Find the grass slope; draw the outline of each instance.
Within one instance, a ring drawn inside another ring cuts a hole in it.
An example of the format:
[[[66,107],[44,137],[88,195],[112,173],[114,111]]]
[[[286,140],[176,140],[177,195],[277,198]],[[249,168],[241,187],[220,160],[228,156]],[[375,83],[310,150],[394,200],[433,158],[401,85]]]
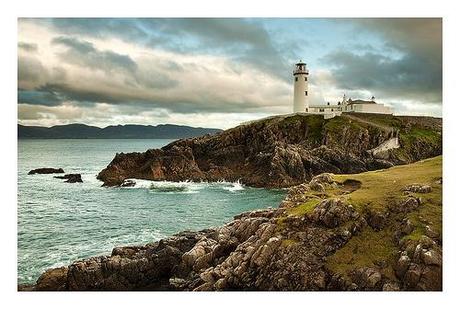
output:
[[[373,210],[382,211],[389,208],[392,204],[400,202],[407,197],[402,190],[406,186],[414,183],[423,184],[428,184],[433,188],[431,193],[411,193],[411,195],[422,199],[422,203],[420,208],[405,215],[390,215],[390,223],[381,231],[375,231],[368,227],[359,235],[355,236],[343,247],[329,257],[326,264],[329,269],[336,273],[347,275],[349,271],[356,267],[371,266],[377,263],[382,262],[389,266],[385,268],[387,276],[391,277],[393,273],[390,265],[394,263],[398,249],[393,240],[393,234],[396,230],[400,220],[406,216],[415,226],[414,232],[404,237],[412,239],[419,239],[424,233],[426,225],[430,225],[433,230],[442,236],[442,185],[438,181],[442,176],[442,156],[424,160],[408,165],[398,166],[385,170],[372,171],[354,175],[335,175],[334,179],[339,182],[343,182],[348,179],[359,180],[362,184],[361,188],[346,195],[346,200],[361,212],[369,208]]]
[[[334,180],[338,183],[346,184],[342,187],[328,187],[325,192],[319,192],[315,195],[310,192],[307,202],[287,210],[287,216],[302,216],[312,212],[321,199],[338,197],[346,201],[362,214],[370,210],[380,212],[391,211],[392,206],[405,200],[409,196],[402,190],[407,186],[413,184],[426,184],[432,186],[432,191],[428,193],[409,193],[413,196],[421,198],[422,202],[420,207],[416,210],[408,213],[390,213],[387,225],[380,231],[374,231],[369,225],[360,234],[355,236],[344,246],[327,258],[326,266],[330,271],[346,276],[354,269],[358,267],[370,267],[377,264],[384,265],[383,272],[390,278],[395,277],[391,266],[395,261],[399,249],[393,238],[394,232],[398,229],[402,218],[408,218],[414,224],[415,230],[404,238],[417,240],[424,234],[427,224],[442,237],[442,185],[439,181],[442,176],[442,156],[424,160],[412,164],[397,166],[388,169],[372,171],[359,174],[343,175],[333,175]],[[360,182],[361,186],[353,192],[348,192],[346,183],[353,183]],[[281,229],[283,226],[285,217],[278,220]],[[287,241],[284,245],[290,245]]]

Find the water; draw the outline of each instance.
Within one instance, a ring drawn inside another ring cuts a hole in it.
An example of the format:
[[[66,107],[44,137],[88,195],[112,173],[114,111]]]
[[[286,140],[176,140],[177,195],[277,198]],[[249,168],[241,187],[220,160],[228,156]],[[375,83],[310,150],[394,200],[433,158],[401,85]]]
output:
[[[149,148],[158,148],[168,144],[171,140],[19,140],[18,151],[18,283],[33,283],[45,269],[69,264],[75,260],[97,255],[110,254],[112,248],[119,245],[142,244],[158,240],[184,230],[196,230],[220,225],[231,220],[234,215],[250,210],[269,207],[276,207],[285,195],[284,191],[259,189],[246,187],[238,183],[196,183],[184,182],[180,183],[166,182],[136,181],[136,186],[131,188],[103,188],[96,178],[97,173],[109,164],[116,152],[144,151]],[[27,175],[28,171],[40,167],[62,167],[66,173],[82,173],[83,183],[65,183],[60,179],[56,179],[51,175]]]

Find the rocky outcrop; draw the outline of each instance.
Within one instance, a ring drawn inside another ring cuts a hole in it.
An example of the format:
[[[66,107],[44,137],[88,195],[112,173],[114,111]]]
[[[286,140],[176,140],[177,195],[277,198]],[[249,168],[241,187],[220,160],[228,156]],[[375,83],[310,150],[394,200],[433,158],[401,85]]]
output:
[[[178,140],[160,149],[150,149],[143,153],[119,153],[106,168],[98,174],[98,178],[107,186],[121,185],[125,179],[134,178],[152,180],[182,181],[186,180],[199,181],[238,180],[247,185],[258,187],[288,187],[308,181],[315,175],[326,172],[337,173],[354,173],[390,167],[396,164],[403,164],[438,155],[442,152],[441,119],[426,117],[398,117],[383,115],[356,114],[353,118],[342,116],[326,120],[320,115],[299,115],[274,117],[239,126],[214,135]],[[387,141],[397,139],[399,148],[387,147],[374,155],[374,150]],[[391,124],[391,131],[380,123]],[[359,121],[360,117],[366,121]]]
[[[29,175],[38,174],[49,174],[60,173],[64,173],[64,170],[61,168],[37,168],[39,169],[34,169],[28,172]]]
[[[82,183],[83,181],[81,177],[81,174],[67,174],[63,176],[54,176],[54,178],[61,179],[66,179],[65,183],[78,183],[76,182]]]
[[[427,227],[425,235],[416,239],[404,237],[415,230],[414,224],[405,216],[420,207],[420,201],[409,197],[396,208],[388,207],[386,211],[358,211],[357,207],[348,203],[344,197],[350,189],[359,190],[360,185],[358,181],[335,182],[332,174],[322,174],[313,178],[310,183],[292,187],[279,208],[248,212],[235,216],[234,220],[221,227],[195,232],[184,232],[163,240],[145,245],[115,248],[110,256],[102,256],[74,262],[69,266],[46,271],[38,280],[35,286],[23,289],[28,290],[190,290],[199,291],[222,290],[376,290],[390,291],[401,290],[442,290],[442,250],[440,237],[428,236],[431,229]],[[371,261],[369,265],[357,265],[347,273],[337,272],[328,266],[327,259],[356,237],[360,237],[365,229],[381,230],[392,223],[397,231],[391,241],[391,246],[396,248],[388,260]],[[338,192],[335,198],[327,197],[327,192]],[[303,207],[313,199],[312,210]]]

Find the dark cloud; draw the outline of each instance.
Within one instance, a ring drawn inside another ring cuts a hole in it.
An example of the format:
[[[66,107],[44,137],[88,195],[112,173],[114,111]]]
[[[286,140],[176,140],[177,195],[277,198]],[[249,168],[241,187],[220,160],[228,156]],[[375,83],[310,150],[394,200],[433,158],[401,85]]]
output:
[[[332,52],[322,59],[333,66],[333,74],[339,87],[346,89],[365,89],[372,92],[381,97],[417,100],[430,103],[441,103],[442,97],[442,19],[365,19],[363,20],[354,20],[361,30],[355,31],[371,31],[382,37],[386,42],[386,46],[391,47],[394,51],[393,55],[381,52],[375,49],[363,53],[340,50]]]
[[[62,83],[48,83],[39,87],[36,91],[40,93],[52,93],[59,99],[61,104],[64,101],[75,101],[81,104],[93,104],[96,102],[115,103],[120,102],[124,99],[113,95],[112,96],[110,92],[106,93],[102,91],[94,91],[83,88],[79,88],[76,86],[73,87],[72,84]],[[27,101],[22,103],[28,103]]]
[[[225,55],[234,60],[253,65],[270,73],[286,80],[290,77],[283,73],[290,65],[283,55],[284,47],[280,46],[279,42],[274,42],[268,32],[258,20],[251,20],[235,18],[193,18],[185,19],[181,18],[129,19],[75,19],[53,19],[49,21],[56,30],[66,34],[83,34],[94,37],[103,38],[109,35],[117,37],[129,42],[134,42],[155,48],[160,48],[184,53],[197,52],[211,54]]]
[[[121,71],[134,72],[137,68],[137,64],[127,55],[122,55],[109,50],[101,51],[95,48],[92,43],[72,37],[57,37],[52,40],[52,43],[66,46],[68,50],[59,54],[62,61],[96,70],[101,70],[107,73],[110,73],[114,71]]]
[[[243,19],[227,18],[193,18],[191,19],[174,19],[160,20],[162,32],[170,37],[175,36],[189,41],[189,48],[212,53],[221,53],[227,55],[232,59],[253,65],[267,71],[276,76],[285,76],[284,69],[289,66],[286,60],[280,51],[275,47],[277,44],[273,42],[268,32],[260,23]],[[142,20],[143,24],[149,24],[157,25],[159,20]]]
[[[18,103],[24,103],[37,105],[52,106],[56,106],[61,104],[63,99],[59,94],[52,91],[40,90],[30,90],[18,89]]]
[[[48,79],[48,71],[41,62],[38,58],[30,56],[19,56],[18,61],[18,81],[20,87],[28,88],[32,88],[41,83],[41,81]]]
[[[130,42],[148,38],[149,34],[143,30],[139,23],[139,19],[114,18],[56,18],[45,21],[48,23],[54,28],[60,31],[61,33],[69,35],[75,35],[84,34],[103,39],[109,36],[115,36]]]
[[[24,42],[19,42],[18,44],[18,48],[21,50],[28,52],[33,53],[38,51],[38,46],[37,44]]]

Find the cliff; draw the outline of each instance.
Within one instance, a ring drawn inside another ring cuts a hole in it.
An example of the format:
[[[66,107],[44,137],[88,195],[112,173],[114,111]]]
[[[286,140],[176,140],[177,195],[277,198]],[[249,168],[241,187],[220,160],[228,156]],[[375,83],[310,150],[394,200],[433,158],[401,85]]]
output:
[[[140,246],[114,248],[110,256],[101,256],[75,262],[68,266],[49,270],[42,275],[34,286],[19,288],[25,290],[386,290],[442,290],[442,160],[439,156],[412,164],[393,167],[388,169],[348,175],[337,175],[326,173],[316,176],[308,183],[293,187],[278,208],[243,213],[224,226],[197,232],[184,232],[160,241]]]
[[[160,149],[150,149],[143,153],[117,154],[110,164],[97,176],[107,186],[121,185],[125,179],[132,178],[177,181],[190,180],[197,181],[238,180],[247,185],[258,187],[287,187],[300,184],[323,172],[340,173],[356,173],[404,164],[441,154],[442,150],[442,119],[437,118],[362,114],[353,113],[326,120],[320,115],[302,115],[278,116],[249,123],[216,134],[193,138],[178,140]]]

